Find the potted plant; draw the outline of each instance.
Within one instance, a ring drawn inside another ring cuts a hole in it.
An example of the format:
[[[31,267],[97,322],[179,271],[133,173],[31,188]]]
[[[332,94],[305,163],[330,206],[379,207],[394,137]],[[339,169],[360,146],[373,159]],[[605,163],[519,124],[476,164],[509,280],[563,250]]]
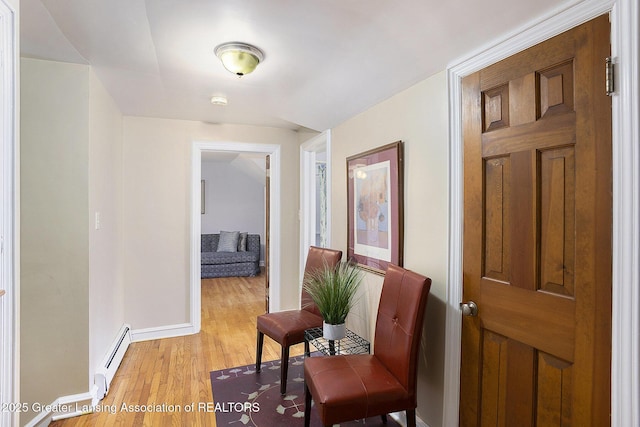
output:
[[[304,288],[318,308],[323,318],[323,336],[329,340],[338,340],[344,338],[346,332],[345,323],[346,318],[356,299],[356,294],[363,277],[362,272],[353,262],[341,262],[334,268],[317,269],[308,274],[304,281]]]

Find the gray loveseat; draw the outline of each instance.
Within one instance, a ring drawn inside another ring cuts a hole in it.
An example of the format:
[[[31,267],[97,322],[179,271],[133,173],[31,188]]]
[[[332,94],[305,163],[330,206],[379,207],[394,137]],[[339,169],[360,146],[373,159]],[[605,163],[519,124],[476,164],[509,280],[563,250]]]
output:
[[[217,252],[220,234],[203,234],[201,237],[201,278],[227,277],[242,276],[257,276],[260,272],[260,236],[257,234],[247,234],[246,251],[226,252]]]

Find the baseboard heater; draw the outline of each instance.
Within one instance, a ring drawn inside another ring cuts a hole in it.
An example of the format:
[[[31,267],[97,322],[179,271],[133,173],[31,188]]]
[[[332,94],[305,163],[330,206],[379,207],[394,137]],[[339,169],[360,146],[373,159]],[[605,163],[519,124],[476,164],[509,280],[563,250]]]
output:
[[[96,399],[101,400],[108,393],[111,382],[115,374],[123,359],[127,349],[131,343],[130,325],[124,324],[120,330],[113,343],[106,355],[100,366],[97,370],[94,377],[94,383],[97,388],[97,394]]]

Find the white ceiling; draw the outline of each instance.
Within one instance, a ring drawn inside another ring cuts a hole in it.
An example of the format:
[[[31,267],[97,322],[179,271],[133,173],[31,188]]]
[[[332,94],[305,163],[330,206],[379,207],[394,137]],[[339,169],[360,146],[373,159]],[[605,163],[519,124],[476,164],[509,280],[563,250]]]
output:
[[[265,181],[266,165],[265,158],[267,153],[252,153],[244,152],[240,153],[232,152],[206,151],[202,151],[202,164],[201,166],[203,170],[210,167],[217,167],[222,164],[230,166],[255,180],[263,185]]]
[[[548,0],[269,0],[21,0],[21,52],[23,56],[92,65],[96,73],[125,115],[195,120],[216,123],[234,123],[298,129],[304,127],[319,131],[333,127],[400,91],[446,68],[448,64],[489,42],[555,10],[565,2]],[[239,41],[254,44],[265,52],[265,59],[252,74],[239,78],[226,71],[213,53],[214,46],[227,41]],[[229,101],[226,107],[211,105],[211,95],[226,95]]]

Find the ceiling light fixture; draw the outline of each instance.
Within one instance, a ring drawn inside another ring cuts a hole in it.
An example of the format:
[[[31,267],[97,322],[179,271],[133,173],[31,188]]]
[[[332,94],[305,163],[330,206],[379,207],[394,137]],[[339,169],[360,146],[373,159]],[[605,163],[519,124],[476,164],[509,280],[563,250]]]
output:
[[[264,53],[256,47],[245,43],[235,42],[228,42],[217,46],[214,51],[216,55],[221,61],[227,70],[241,77],[252,72],[256,67],[264,58]]]
[[[224,96],[212,96],[210,102],[214,105],[226,106],[228,102],[226,97]]]

